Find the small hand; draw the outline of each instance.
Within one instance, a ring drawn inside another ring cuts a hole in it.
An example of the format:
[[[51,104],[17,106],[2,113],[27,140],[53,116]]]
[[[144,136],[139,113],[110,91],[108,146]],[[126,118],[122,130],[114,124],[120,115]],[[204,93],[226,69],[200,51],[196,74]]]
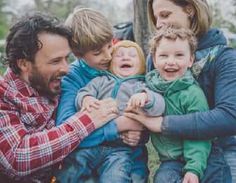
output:
[[[143,93],[137,93],[131,96],[128,102],[127,107],[128,108],[133,108],[144,107],[146,102],[148,101],[148,97],[146,92],[141,92]]]
[[[121,133],[120,137],[124,143],[125,143],[131,146],[137,146],[139,142],[141,137],[142,131],[126,131]]]
[[[100,104],[99,105],[99,100],[98,100],[95,98],[91,96],[86,96],[83,98],[81,111],[88,110],[86,111],[90,112],[92,107],[98,109]]]
[[[197,175],[191,172],[187,172],[184,177],[183,182],[184,183],[199,183],[199,180]]]

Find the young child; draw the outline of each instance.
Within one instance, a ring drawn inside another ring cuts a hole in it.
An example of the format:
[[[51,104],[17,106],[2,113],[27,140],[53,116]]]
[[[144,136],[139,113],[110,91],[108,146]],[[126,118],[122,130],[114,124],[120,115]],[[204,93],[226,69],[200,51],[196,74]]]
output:
[[[153,116],[160,115],[164,112],[165,107],[163,98],[159,93],[153,92],[147,88],[144,81],[145,65],[145,60],[143,52],[141,48],[135,42],[124,40],[120,41],[113,46],[112,59],[110,69],[111,73],[108,72],[102,76],[97,77],[90,81],[86,86],[79,90],[76,100],[77,108],[79,110],[84,109],[88,110],[92,107],[99,107],[99,100],[110,97],[115,98],[118,104],[119,115],[122,115],[124,110],[128,107],[133,108],[141,107],[149,116]],[[106,142],[106,145],[112,147],[112,151],[112,152],[116,152],[115,155],[118,159],[124,159],[123,167],[126,167],[126,175],[130,175],[130,171],[127,167],[130,167],[132,163],[130,155],[132,154],[132,148],[128,146],[125,146],[118,140],[110,142]],[[114,154],[109,153],[111,150],[104,150],[102,154],[104,154],[101,160],[102,164],[106,164],[109,160],[111,164],[113,161],[118,161],[114,158]],[[112,169],[115,169],[114,165],[109,167]],[[91,154],[93,151],[91,148]],[[108,182],[112,180],[110,179]]]
[[[203,92],[194,79],[189,69],[192,65],[194,60],[194,53],[197,44],[196,39],[190,30],[168,26],[164,26],[158,30],[150,42],[151,44],[151,51],[155,68],[156,69],[146,74],[146,83],[149,88],[156,92],[161,93],[164,97],[166,106],[165,115],[175,115],[207,110],[208,108],[207,102]],[[161,163],[161,164],[154,178],[154,182],[163,183],[170,183],[183,182],[194,183],[199,182],[204,173],[207,163],[208,156],[210,152],[211,144],[209,141],[195,141],[172,138],[156,133],[151,133],[151,137],[152,143],[158,153]],[[143,121],[145,122],[141,123],[151,131],[155,128],[155,124]]]
[[[99,182],[132,182],[145,182],[148,176],[146,148],[143,146],[138,146],[131,149],[131,157],[129,161],[121,156],[116,156],[116,150],[106,143],[119,139],[119,132],[129,130],[133,128],[142,128],[134,122],[129,124],[127,120],[120,120],[119,118],[110,122],[102,128],[97,130],[83,140],[78,148],[66,158],[64,160],[61,167],[55,173],[57,181],[61,183],[74,182],[85,182],[89,180],[89,178],[99,176]],[[111,59],[112,45],[112,27],[104,16],[99,12],[86,8],[77,9],[66,19],[66,25],[71,28],[73,35],[73,42],[72,49],[74,54],[78,59],[71,64],[69,74],[64,77],[62,81],[62,90],[59,107],[57,113],[57,123],[58,125],[72,115],[77,112],[75,101],[78,90],[85,86],[87,84],[94,78],[100,75],[104,75],[105,72],[109,67]],[[109,158],[105,163],[101,163],[107,154],[102,153],[104,150],[109,154]],[[132,169],[132,174],[127,176],[127,172],[130,172]],[[135,161],[131,167],[130,161]],[[126,151],[122,152],[122,148],[119,153],[125,153]],[[123,119],[128,119],[123,116],[122,115]]]

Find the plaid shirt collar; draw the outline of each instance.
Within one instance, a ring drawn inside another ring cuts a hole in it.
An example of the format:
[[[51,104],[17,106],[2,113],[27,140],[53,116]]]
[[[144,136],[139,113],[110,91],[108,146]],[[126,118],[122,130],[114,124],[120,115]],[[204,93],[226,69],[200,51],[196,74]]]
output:
[[[4,75],[4,78],[5,80],[10,86],[11,87],[18,91],[25,96],[30,97],[40,97],[40,94],[32,87],[25,81],[23,80],[17,75],[16,75],[9,67]],[[57,103],[58,99],[58,97],[53,97],[55,98],[49,100],[53,102],[53,103]]]

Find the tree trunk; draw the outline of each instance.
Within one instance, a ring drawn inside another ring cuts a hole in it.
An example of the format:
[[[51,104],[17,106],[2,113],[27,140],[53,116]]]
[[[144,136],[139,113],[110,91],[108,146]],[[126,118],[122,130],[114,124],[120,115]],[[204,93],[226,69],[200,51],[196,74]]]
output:
[[[145,55],[146,57],[149,51],[148,44],[148,43],[150,36],[150,32],[148,28],[147,8],[147,0],[133,0],[134,12],[134,28],[134,37],[136,42],[143,48]]]

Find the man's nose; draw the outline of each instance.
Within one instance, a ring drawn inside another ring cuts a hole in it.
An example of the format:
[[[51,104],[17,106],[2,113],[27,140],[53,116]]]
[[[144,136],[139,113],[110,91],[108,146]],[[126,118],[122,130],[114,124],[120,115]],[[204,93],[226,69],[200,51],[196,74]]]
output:
[[[69,69],[69,65],[67,59],[64,59],[60,65],[60,72],[62,72],[66,74],[67,72],[68,74]]]

